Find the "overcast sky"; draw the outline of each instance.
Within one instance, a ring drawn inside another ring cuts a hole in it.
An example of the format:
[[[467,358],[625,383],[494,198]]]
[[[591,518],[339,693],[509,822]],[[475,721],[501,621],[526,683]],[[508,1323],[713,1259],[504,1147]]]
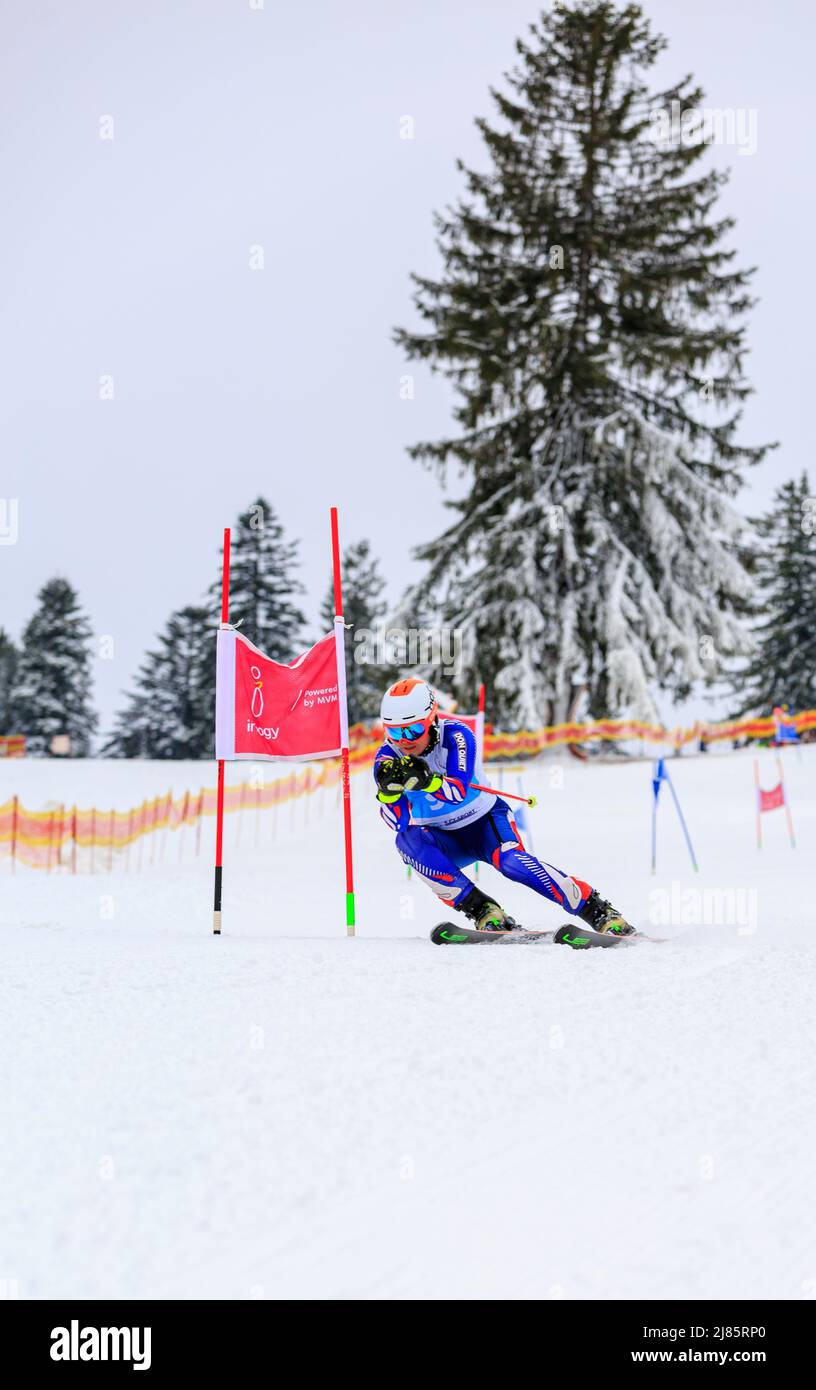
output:
[[[400,376],[408,369],[390,339],[392,325],[412,321],[409,272],[436,270],[431,216],[461,190],[454,160],[482,158],[473,117],[490,112],[488,90],[513,61],[513,42],[541,7],[530,0],[415,0],[409,4],[362,0],[304,5],[241,0],[3,0],[0,91],[2,475],[0,497],[19,499],[19,541],[0,547],[0,624],[18,637],[43,582],[59,571],[75,583],[97,633],[114,636],[115,659],[97,661],[96,697],[106,727],[147,648],[173,608],[198,599],[213,576],[222,528],[262,490],[301,545],[312,626],[328,577],[329,505],[339,504],[343,541],[370,537],[385,565],[394,598],[417,572],[409,552],[444,524],[443,495],[434,479],[405,457],[406,444],[448,430],[450,398],[446,384],[415,367],[415,399],[400,399]],[[761,509],[778,483],[807,466],[811,471],[813,193],[812,0],[648,0],[643,7],[670,41],[655,84],[693,71],[711,104],[756,112],[757,153],[717,146],[710,157],[734,170],[720,207],[739,219],[734,239],[742,265],[757,264],[748,371],[757,391],[745,415],[744,441],[781,440],[781,448],[752,474],[741,505]],[[250,269],[251,247],[263,247],[264,270]],[[113,399],[100,399],[100,377],[113,378]],[[400,139],[400,120],[413,118],[414,139]]]

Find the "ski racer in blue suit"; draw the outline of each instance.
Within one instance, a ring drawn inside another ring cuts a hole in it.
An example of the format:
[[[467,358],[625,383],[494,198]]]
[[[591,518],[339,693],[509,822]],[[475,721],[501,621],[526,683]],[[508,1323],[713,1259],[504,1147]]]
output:
[[[628,936],[634,928],[587,883],[537,859],[525,849],[509,806],[501,797],[473,786],[484,782],[475,736],[468,726],[450,717],[439,721],[437,699],[429,684],[415,677],[397,681],[386,692],[380,708],[386,739],[376,754],[373,771],[382,818],[396,833],[396,847],[404,862],[425,880],[442,901],[465,914],[479,930],[510,931],[519,926],[495,901],[474,885],[462,870],[477,861],[492,864],[503,876],[526,885],[599,932]]]

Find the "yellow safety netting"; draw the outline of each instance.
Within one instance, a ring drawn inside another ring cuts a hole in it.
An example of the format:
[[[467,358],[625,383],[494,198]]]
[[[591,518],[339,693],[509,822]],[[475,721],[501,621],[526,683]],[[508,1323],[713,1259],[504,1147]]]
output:
[[[128,865],[130,847],[157,831],[193,828],[198,851],[203,818],[216,814],[216,787],[210,787],[176,796],[169,792],[124,811],[78,808],[68,804],[42,811],[30,811],[15,797],[0,806],[0,856],[32,868],[113,868],[115,854],[123,852]],[[704,724],[672,729],[633,720],[613,720],[565,724],[509,733],[488,731],[485,736],[485,760],[530,756],[554,747],[598,741],[638,741],[677,749],[702,740],[709,744],[725,740],[773,738],[776,726],[773,717]],[[341,783],[342,771],[339,757],[310,764],[303,770],[265,783],[261,777],[225,787],[225,813],[268,809]],[[369,765],[379,745],[381,729],[376,725],[355,725],[350,732],[350,769],[354,771]],[[799,734],[816,728],[816,709],[788,718]]]
[[[28,810],[16,796],[0,806],[0,857],[10,857],[13,863],[49,870],[60,868],[72,870],[114,867],[114,855],[124,851],[125,863],[130,865],[130,848],[156,831],[178,831],[188,827],[194,830],[196,850],[200,848],[201,821],[216,814],[216,787],[209,787],[175,796],[170,791],[124,811],[62,805],[42,811]],[[224,813],[273,808],[314,793],[325,787],[339,787],[342,776],[341,760],[335,757],[308,765],[306,769],[268,782],[260,778],[225,786]],[[369,743],[350,752],[350,770],[355,771],[369,763],[377,745]]]

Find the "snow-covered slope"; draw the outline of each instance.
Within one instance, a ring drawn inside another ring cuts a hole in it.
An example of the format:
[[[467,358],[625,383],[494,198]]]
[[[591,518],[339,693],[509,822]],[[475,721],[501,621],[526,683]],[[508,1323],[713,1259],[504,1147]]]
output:
[[[262,818],[227,821],[223,938],[211,937],[211,821],[200,860],[176,837],[139,875],[12,873],[3,861],[1,1015],[3,1066],[0,1162],[0,1274],[25,1297],[674,1297],[801,1297],[816,1279],[816,1217],[808,1188],[816,1137],[813,1106],[814,852],[816,845],[816,747],[784,755],[799,848],[789,849],[782,812],[765,817],[763,851],[755,849],[752,754],[717,754],[671,762],[702,869],[694,876],[668,799],[660,808],[659,874],[649,874],[649,764],[597,767],[547,759],[524,773],[524,788],[542,799],[531,820],[535,852],[595,884],[640,924],[670,939],[664,944],[582,954],[559,948],[435,949],[426,934],[441,914],[427,888],[405,875],[372,804],[365,775],[353,781],[359,921],[357,940],[345,939],[341,832],[334,791]],[[124,807],[154,792],[212,780],[201,766],[21,763],[3,768],[3,783],[32,807],[51,800]],[[560,913],[512,884],[501,883],[500,899],[527,925],[556,926]],[[764,753],[764,781],[774,781],[774,757]]]

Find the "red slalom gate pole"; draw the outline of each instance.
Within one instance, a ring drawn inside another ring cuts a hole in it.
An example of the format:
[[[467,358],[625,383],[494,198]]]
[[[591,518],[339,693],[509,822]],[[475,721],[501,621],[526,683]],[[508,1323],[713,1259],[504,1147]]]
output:
[[[796,844],[792,820],[792,813],[788,801],[787,792],[785,786],[781,760],[778,755],[776,760],[782,793],[791,847],[795,848]]]
[[[221,934],[222,872],[223,846],[224,778],[224,760],[218,760],[218,767],[216,818],[214,901],[213,934]],[[221,623],[225,626],[229,621],[229,598],[230,544],[231,534],[229,528],[225,528],[223,542]]]
[[[483,761],[485,754],[484,744],[485,732],[485,701],[486,693],[484,683],[480,683],[478,698],[477,727],[477,741],[479,756]]]
[[[331,525],[336,652],[338,683],[338,700],[340,720],[346,883],[346,914],[347,936],[355,936],[355,902],[354,891],[350,783],[348,715],[345,664],[344,623],[342,613],[342,587],[339,538],[338,509],[332,506],[330,513]]]

